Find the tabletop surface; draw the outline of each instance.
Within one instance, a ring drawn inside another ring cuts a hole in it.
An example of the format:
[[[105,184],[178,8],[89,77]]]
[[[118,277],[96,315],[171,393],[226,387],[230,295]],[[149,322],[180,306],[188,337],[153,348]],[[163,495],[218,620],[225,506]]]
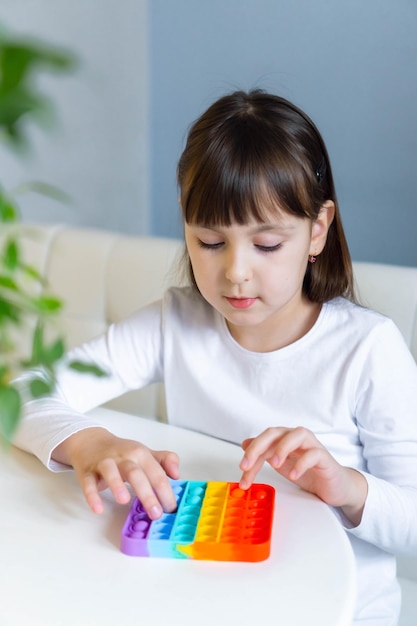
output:
[[[271,556],[265,561],[254,563],[203,561],[127,556],[120,551],[120,534],[130,507],[115,504],[108,493],[104,491],[105,513],[96,517],[89,511],[73,472],[52,473],[31,455],[14,448],[0,452],[0,485],[1,505],[0,528],[0,626],[128,626],[141,623],[213,626],[214,620],[241,626],[272,622],[293,626],[347,626],[351,624],[355,597],[355,565],[350,543],[331,510],[317,498],[300,490],[265,465],[255,481],[272,485],[276,488],[274,521],[271,542]],[[243,453],[238,446],[193,432],[105,409],[98,409],[94,411],[96,419],[118,435],[138,439],[152,448],[176,450],[180,457],[181,477],[187,480],[216,481],[238,481],[240,477],[238,465]]]

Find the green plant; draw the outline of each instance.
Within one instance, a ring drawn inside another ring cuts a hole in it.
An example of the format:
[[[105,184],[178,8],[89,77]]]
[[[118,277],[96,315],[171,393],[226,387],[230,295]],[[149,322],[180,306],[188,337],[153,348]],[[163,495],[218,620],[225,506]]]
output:
[[[21,416],[23,391],[14,381],[17,375],[24,371],[34,372],[29,378],[27,391],[33,399],[49,393],[54,389],[56,367],[66,351],[63,338],[59,337],[48,343],[45,337],[45,327],[54,316],[59,315],[63,303],[49,292],[45,281],[35,268],[25,262],[19,237],[14,226],[21,216],[15,194],[9,191],[0,183],[0,236],[3,241],[0,250],[0,439],[4,442],[10,441]],[[35,122],[45,124],[51,120],[53,109],[50,101],[37,87],[38,75],[45,71],[65,73],[73,70],[76,64],[74,56],[67,51],[37,41],[10,35],[5,29],[0,28],[0,139],[6,147],[23,156],[29,147],[27,132],[28,124]],[[16,334],[27,328],[31,329],[31,350],[29,355],[19,355],[16,350]],[[31,190],[61,198],[63,192],[43,183],[29,183],[24,186]],[[101,375],[105,374],[98,368],[85,363],[71,362],[68,366],[79,371]],[[35,375],[36,370],[41,371],[43,375]]]

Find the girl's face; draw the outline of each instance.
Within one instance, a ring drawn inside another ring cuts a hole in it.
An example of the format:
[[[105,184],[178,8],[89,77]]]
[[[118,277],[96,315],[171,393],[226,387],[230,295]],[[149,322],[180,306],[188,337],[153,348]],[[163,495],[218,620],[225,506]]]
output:
[[[321,307],[311,302],[303,295],[302,288],[309,255],[318,255],[324,247],[328,230],[334,214],[334,204],[329,201],[322,207],[318,219],[313,223],[309,220],[296,217],[282,211],[274,212],[268,222],[260,223],[254,221],[244,225],[235,224],[209,228],[191,224],[185,224],[185,237],[196,283],[202,296],[223,316],[234,339],[244,347],[254,351],[265,352],[274,350],[289,344],[304,335],[314,323]]]

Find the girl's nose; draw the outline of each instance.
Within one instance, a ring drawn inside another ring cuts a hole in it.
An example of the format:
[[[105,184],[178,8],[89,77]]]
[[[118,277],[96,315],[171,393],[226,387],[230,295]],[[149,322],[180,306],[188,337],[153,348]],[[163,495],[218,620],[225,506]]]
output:
[[[249,281],[252,277],[252,270],[249,261],[239,254],[235,253],[228,255],[226,262],[225,275],[228,281],[234,284],[240,284]]]

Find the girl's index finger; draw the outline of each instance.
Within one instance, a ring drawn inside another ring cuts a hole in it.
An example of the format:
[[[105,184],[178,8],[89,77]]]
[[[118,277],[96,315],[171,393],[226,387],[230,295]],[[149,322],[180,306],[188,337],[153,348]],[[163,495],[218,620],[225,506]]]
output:
[[[239,465],[240,469],[244,472],[250,471],[256,463],[264,454],[266,450],[261,446],[259,446],[258,438],[250,440],[246,440],[247,444],[244,448],[244,454],[241,461]],[[262,464],[264,460],[262,457]]]
[[[250,469],[261,456],[265,461],[272,453],[272,449],[287,431],[288,430],[280,427],[275,427],[273,428],[268,428],[255,438],[247,439],[242,443],[242,447],[245,453],[241,462],[240,467],[243,471]]]
[[[248,490],[254,481],[256,476],[264,464],[264,460],[261,456],[248,470],[245,470],[241,467],[242,471],[243,471],[242,476],[239,482],[239,487],[244,490]],[[245,461],[245,459],[242,459],[241,465]]]
[[[245,490],[249,488],[255,480],[256,476],[268,458],[271,454],[270,446],[270,442],[266,442],[261,436],[249,441],[249,442],[239,466],[243,473],[239,484],[240,488]]]
[[[280,466],[281,460],[277,455],[275,450],[278,443],[281,439],[288,431],[288,429],[279,427],[274,427],[266,430],[256,437],[252,439],[245,440],[242,444],[244,451],[244,455],[239,465],[243,473],[241,478],[240,485],[241,489],[248,489],[253,482],[257,474],[263,465],[265,461],[269,461],[273,467]]]

